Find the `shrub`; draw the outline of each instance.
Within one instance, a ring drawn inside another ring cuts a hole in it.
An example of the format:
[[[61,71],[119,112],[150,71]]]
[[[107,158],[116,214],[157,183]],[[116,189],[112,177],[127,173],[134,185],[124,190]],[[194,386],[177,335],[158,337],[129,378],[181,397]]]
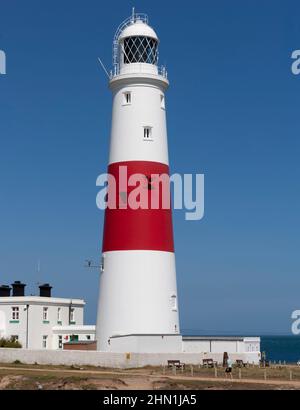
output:
[[[3,348],[20,348],[22,347],[21,343],[16,340],[15,338],[11,337],[9,338],[0,338],[0,347]]]

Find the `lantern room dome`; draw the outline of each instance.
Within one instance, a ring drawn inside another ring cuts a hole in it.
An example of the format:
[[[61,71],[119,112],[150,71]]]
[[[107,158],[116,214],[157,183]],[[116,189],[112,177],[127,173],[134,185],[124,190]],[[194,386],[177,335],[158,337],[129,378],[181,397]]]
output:
[[[129,37],[134,37],[138,36],[147,37],[154,39],[158,42],[158,37],[154,30],[148,24],[143,21],[139,19],[136,19],[133,23],[127,26],[120,34],[118,39],[119,41]]]

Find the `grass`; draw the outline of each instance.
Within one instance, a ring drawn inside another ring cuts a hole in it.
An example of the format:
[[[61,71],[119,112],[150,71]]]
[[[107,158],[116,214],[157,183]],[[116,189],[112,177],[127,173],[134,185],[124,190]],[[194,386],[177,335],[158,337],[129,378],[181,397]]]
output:
[[[296,366],[274,366],[264,369],[255,366],[240,369],[234,368],[232,374],[232,382],[230,376],[224,382],[225,374],[223,367],[217,367],[217,378],[215,378],[215,369],[193,366],[193,375],[195,380],[190,379],[191,375],[191,366],[187,366],[184,371],[176,370],[176,378],[170,378],[175,375],[172,369],[160,367],[149,367],[134,369],[117,369],[88,366],[56,366],[33,364],[29,365],[25,364],[12,363],[0,365],[0,390],[3,378],[11,380],[10,384],[3,388],[16,389],[38,389],[39,385],[46,389],[82,389],[86,390],[123,388],[128,385],[136,386],[142,382],[148,383],[149,388],[173,390],[184,389],[220,389],[224,390],[239,389],[280,389],[295,388],[295,386],[280,385],[280,381],[285,382],[290,380],[290,370],[293,375],[293,381],[300,382],[300,368]],[[196,378],[210,378],[213,380],[196,380]],[[279,382],[271,386],[271,381]],[[242,380],[251,379],[251,383]],[[265,371],[268,377],[265,381]],[[242,379],[238,380],[241,373]]]

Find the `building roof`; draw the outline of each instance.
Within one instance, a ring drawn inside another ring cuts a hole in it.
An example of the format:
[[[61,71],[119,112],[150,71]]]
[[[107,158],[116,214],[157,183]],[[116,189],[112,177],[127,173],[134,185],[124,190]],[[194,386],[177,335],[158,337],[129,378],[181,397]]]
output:
[[[95,332],[96,330],[96,326],[94,325],[70,325],[66,326],[56,325],[58,326],[53,326],[52,329],[55,333],[56,331],[61,332],[81,332],[79,331],[86,332]]]
[[[30,304],[40,305],[38,304],[47,305],[66,305],[79,306],[83,306],[85,305],[85,301],[81,299],[59,298],[51,297],[29,296],[11,296],[9,297],[0,297],[0,305],[9,304],[27,304],[32,305]]]
[[[243,341],[248,340],[259,341],[260,339],[260,337],[253,337],[233,336],[183,336],[183,341],[198,341],[196,340],[203,341]]]
[[[182,340],[185,341],[198,341],[196,340],[203,341],[260,341],[260,337],[254,337],[232,336],[182,336]],[[180,334],[176,334],[172,333],[174,334],[130,334],[114,335],[110,337],[113,338],[126,337],[137,336],[148,336],[146,337],[155,336],[181,336]]]
[[[179,334],[160,334],[155,334],[151,333],[153,334],[119,334],[121,335],[116,334],[111,336],[111,338],[125,337],[140,336],[145,336],[149,337],[150,336],[154,337],[161,336],[161,337],[164,336],[182,336]]]
[[[130,37],[139,36],[154,38],[156,40],[158,40],[158,37],[153,28],[141,20],[136,20],[134,23],[128,26],[123,30],[119,36],[119,40]]]

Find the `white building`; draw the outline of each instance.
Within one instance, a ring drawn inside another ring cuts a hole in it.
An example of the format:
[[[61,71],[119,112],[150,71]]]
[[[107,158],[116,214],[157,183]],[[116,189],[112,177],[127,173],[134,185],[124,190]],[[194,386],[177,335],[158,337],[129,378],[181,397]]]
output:
[[[63,343],[71,341],[91,341],[95,339],[95,326],[84,326],[84,308],[85,304],[84,300],[79,299],[57,298],[51,297],[51,287],[47,284],[40,286],[40,296],[25,296],[25,285],[19,282],[14,282],[12,285],[13,291],[10,297],[10,287],[6,286],[0,286],[0,337],[8,338],[13,337],[20,342],[23,348],[32,349],[63,349]]]

